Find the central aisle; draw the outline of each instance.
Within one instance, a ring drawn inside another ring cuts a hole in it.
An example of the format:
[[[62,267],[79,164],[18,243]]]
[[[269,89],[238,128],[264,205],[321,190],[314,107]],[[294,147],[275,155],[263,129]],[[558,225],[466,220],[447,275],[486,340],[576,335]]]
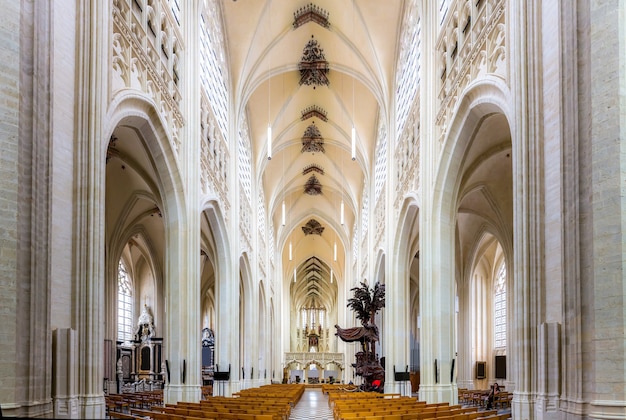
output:
[[[311,388],[306,390],[297,404],[292,410],[290,420],[333,420],[332,410],[328,407],[328,399],[327,395],[323,394],[320,388]]]

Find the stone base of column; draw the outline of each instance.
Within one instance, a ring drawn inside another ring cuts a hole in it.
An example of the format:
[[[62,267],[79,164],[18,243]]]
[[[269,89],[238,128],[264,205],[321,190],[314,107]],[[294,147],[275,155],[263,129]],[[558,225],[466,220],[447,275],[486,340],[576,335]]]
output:
[[[535,408],[536,418],[540,419],[549,420],[557,420],[560,418],[559,407],[559,395],[539,395],[536,399],[535,404]]]
[[[567,413],[566,418],[576,419],[580,419],[584,418],[589,408],[589,403],[579,400],[568,400],[561,397],[559,404],[560,411]]]
[[[534,408],[534,404],[531,400],[531,395],[527,393],[522,393],[515,391],[513,397],[511,404],[511,410],[512,418],[521,419],[528,419],[535,418]]]
[[[590,403],[588,417],[596,419],[622,419],[626,418],[626,401],[622,400],[595,400]]]
[[[232,397],[234,393],[240,392],[241,388],[241,382],[238,380],[234,380],[223,384],[225,385],[224,386],[224,390],[225,394],[224,395],[228,397]]]
[[[202,389],[200,385],[184,385],[166,385],[163,392],[164,403],[169,404],[175,404],[181,401],[186,402],[199,402],[202,397]]]
[[[389,381],[385,381],[384,386],[384,393],[387,394],[392,393],[399,394],[403,396],[411,396],[412,394],[411,384],[410,381],[403,382]]]
[[[6,417],[20,417],[21,415],[21,405],[12,403],[5,403],[1,406],[3,418]]]
[[[245,389],[253,388],[254,386],[254,381],[250,379],[245,379],[240,382],[241,384],[241,388],[242,390]]]
[[[79,405],[81,413],[80,418],[91,419],[102,419],[106,418],[106,407],[104,395],[100,394],[101,395],[89,396],[85,396],[79,397]]]
[[[39,402],[35,401],[27,404],[10,404],[12,403],[2,404],[2,417],[6,418],[9,417],[20,417],[24,418],[47,417],[51,415],[53,411],[52,401]]]
[[[429,403],[448,402],[453,405],[458,403],[458,389],[455,384],[442,384],[428,385],[420,384],[419,391],[419,400],[426,401]]]
[[[79,412],[79,399],[76,395],[71,397],[56,397],[54,400],[54,419],[74,419],[80,417]]]

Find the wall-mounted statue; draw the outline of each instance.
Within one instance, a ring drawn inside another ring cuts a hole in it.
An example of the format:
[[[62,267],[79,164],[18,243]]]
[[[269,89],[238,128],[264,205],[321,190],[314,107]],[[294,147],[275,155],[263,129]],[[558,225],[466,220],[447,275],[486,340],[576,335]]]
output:
[[[202,331],[202,346],[205,347],[214,346],[215,344],[215,339],[213,330],[207,327],[204,327]]]
[[[362,323],[361,327],[348,328],[344,329],[336,325],[336,335],[346,342],[361,342],[361,351],[356,354],[356,363],[352,364],[357,376],[363,376],[364,382],[361,387],[365,391],[376,391],[383,392],[385,372],[375,352],[375,342],[379,341],[379,330],[375,323],[375,314],[385,306],[385,285],[377,282],[371,291],[366,283],[362,282],[360,287],[355,287],[350,290],[354,292],[354,297],[349,299],[347,306],[355,312],[357,317]]]
[[[137,325],[136,334],[137,340],[144,342],[149,340],[155,336],[155,329],[152,316],[148,311],[147,305],[144,305],[142,312],[139,317]]]

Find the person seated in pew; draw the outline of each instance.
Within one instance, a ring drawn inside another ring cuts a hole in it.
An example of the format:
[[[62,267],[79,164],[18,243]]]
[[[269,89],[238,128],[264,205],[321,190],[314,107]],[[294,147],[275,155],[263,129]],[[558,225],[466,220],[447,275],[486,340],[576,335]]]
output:
[[[497,382],[492,385],[489,393],[487,397],[486,406],[487,409],[492,409],[495,398],[500,392],[500,388]]]

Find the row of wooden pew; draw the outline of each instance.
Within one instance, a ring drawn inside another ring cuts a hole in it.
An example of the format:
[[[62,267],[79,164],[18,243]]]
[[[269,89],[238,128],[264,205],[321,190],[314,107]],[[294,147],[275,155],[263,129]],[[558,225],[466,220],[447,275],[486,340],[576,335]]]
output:
[[[327,394],[338,391],[340,392],[342,391],[347,392],[356,391],[358,388],[358,386],[353,384],[347,384],[336,383],[332,384],[322,384],[321,387],[322,393]]]
[[[482,410],[477,407],[463,407],[459,405],[450,405],[446,402],[429,404],[424,401],[419,401],[412,397],[400,396],[396,394],[388,394],[357,392],[347,392],[328,390],[329,404],[333,410],[333,416],[335,420],[361,419],[370,420],[425,420],[429,419],[444,420],[504,420],[510,417],[510,413],[498,415],[497,410]]]
[[[485,407],[490,390],[472,390],[463,388],[459,388],[458,395],[459,402],[479,407]],[[496,408],[502,408],[511,407],[511,401],[514,394],[502,390],[494,396],[493,407]]]
[[[254,388],[246,389],[232,395],[235,397],[258,397],[268,399],[287,399],[292,407],[296,405],[304,393],[305,389],[305,386],[301,384],[269,384]]]
[[[179,402],[175,404],[155,405],[147,409],[143,406],[139,407],[128,407],[127,411],[109,411],[109,418],[127,419],[178,420],[218,419],[235,420],[288,420],[292,408],[300,399],[304,391],[304,385],[284,385],[269,385],[241,391],[232,397],[207,397],[198,402]]]
[[[136,408],[141,409],[163,404],[163,390],[155,390],[153,391],[147,391],[134,393],[120,394],[109,394],[105,396],[105,400],[107,412],[118,412],[128,413],[131,408]]]

